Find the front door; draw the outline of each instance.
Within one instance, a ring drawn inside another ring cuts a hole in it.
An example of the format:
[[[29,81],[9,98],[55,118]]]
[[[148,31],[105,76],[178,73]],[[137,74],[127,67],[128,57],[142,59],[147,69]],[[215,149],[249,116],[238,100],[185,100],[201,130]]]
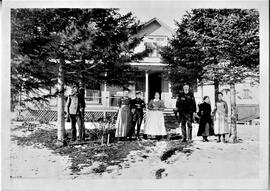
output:
[[[155,92],[159,92],[161,95],[161,72],[156,72],[158,73],[150,73],[149,76],[149,100],[154,99],[154,96]]]

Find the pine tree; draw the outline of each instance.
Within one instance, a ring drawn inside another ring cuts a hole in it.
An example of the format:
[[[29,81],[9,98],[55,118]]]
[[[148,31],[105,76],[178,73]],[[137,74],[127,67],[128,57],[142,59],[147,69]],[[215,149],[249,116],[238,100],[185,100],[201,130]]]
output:
[[[235,84],[242,82],[249,77],[258,83],[259,65],[259,16],[258,11],[251,9],[194,9],[185,14],[181,23],[176,23],[178,27],[176,34],[169,44],[164,50],[162,55],[164,60],[168,64],[171,80],[176,82],[183,77],[194,82],[197,78],[200,81],[213,82],[215,86],[215,91],[218,91],[219,84],[226,84],[230,85],[231,93],[231,124],[233,131],[233,141],[237,142],[236,116],[235,89]]]
[[[11,37],[12,45],[12,55],[11,59],[12,73],[11,77],[12,85],[12,94],[17,96],[20,92],[29,98],[23,101],[46,101],[51,96],[58,96],[58,140],[62,143],[65,131],[64,122],[64,87],[80,80],[84,82],[100,82],[107,80],[108,84],[126,84],[131,77],[129,72],[133,71],[127,62],[139,59],[146,55],[146,52],[135,54],[132,49],[142,40],[134,36],[140,27],[139,23],[131,13],[124,15],[119,14],[116,9],[13,9],[11,13],[12,27]],[[57,92],[53,95],[46,95],[40,96],[40,90],[57,86]],[[108,75],[103,75],[105,71]],[[121,75],[115,75],[116,73]]]

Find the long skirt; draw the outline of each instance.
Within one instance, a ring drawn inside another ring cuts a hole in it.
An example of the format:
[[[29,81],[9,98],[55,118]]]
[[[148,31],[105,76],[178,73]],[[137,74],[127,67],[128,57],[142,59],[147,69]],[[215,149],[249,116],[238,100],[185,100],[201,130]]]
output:
[[[132,114],[129,107],[127,106],[122,106],[119,110],[116,123],[116,132],[115,137],[125,137],[130,136],[132,119]]]
[[[214,122],[214,131],[216,135],[228,134],[229,132],[228,122],[228,118],[224,115],[226,114],[218,114],[217,112],[216,118]]]
[[[146,118],[144,130],[144,134],[153,135],[165,135],[167,134],[166,131],[164,119],[163,112],[161,111],[148,111],[146,114]]]
[[[199,128],[198,131],[197,136],[209,136],[214,135],[214,131],[212,119],[211,118],[207,118],[207,120],[202,118],[201,119],[199,124]]]

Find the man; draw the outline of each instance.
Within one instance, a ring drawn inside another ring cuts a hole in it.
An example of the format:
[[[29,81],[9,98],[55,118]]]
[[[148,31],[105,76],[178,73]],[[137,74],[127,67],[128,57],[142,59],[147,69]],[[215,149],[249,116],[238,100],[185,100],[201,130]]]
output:
[[[78,87],[77,85],[73,85],[71,95],[68,96],[67,105],[67,112],[70,117],[71,122],[72,140],[72,141],[76,141],[76,122],[77,122],[79,129],[79,137],[78,141],[83,141],[85,138],[85,133],[82,127],[82,119],[81,117],[84,110],[85,105],[84,100],[80,97]]]
[[[82,134],[81,138],[82,136],[82,141],[85,141],[85,126],[84,122],[85,112],[85,90],[82,82],[80,82],[79,85],[79,92],[78,96],[79,100],[79,103],[81,103],[81,123],[82,129],[81,134]]]
[[[141,93],[142,92],[138,91],[136,93],[136,98],[132,100],[131,99],[131,104],[132,118],[132,123],[131,136],[134,133],[136,124],[137,124],[137,132],[136,134],[137,140],[141,140],[139,135],[140,133],[140,129],[143,118],[143,110],[145,107],[145,103],[141,98]]]
[[[183,92],[179,94],[176,104],[176,109],[179,114],[179,123],[181,123],[182,134],[183,138],[182,137],[182,142],[186,142],[187,140],[186,125],[187,123],[188,129],[188,138],[191,142],[192,138],[192,125],[193,117],[195,116],[196,108],[196,104],[194,96],[189,90],[189,86],[188,84],[184,84],[183,88]]]

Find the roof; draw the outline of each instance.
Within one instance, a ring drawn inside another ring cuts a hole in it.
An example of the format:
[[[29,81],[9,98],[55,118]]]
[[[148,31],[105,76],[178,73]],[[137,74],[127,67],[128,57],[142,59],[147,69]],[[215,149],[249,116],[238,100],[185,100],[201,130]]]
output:
[[[150,34],[155,32],[156,31],[160,30],[158,29],[163,29],[163,32],[166,31],[166,33],[170,34],[171,36],[174,32],[174,30],[166,24],[157,18],[156,17],[142,24],[142,28],[140,30],[137,34],[137,36],[142,37]]]
[[[172,33],[174,32],[174,30],[166,24],[157,18],[155,16],[154,18],[144,23],[143,24],[143,28],[147,27],[147,26],[156,21],[157,22],[162,26],[164,27]]]

